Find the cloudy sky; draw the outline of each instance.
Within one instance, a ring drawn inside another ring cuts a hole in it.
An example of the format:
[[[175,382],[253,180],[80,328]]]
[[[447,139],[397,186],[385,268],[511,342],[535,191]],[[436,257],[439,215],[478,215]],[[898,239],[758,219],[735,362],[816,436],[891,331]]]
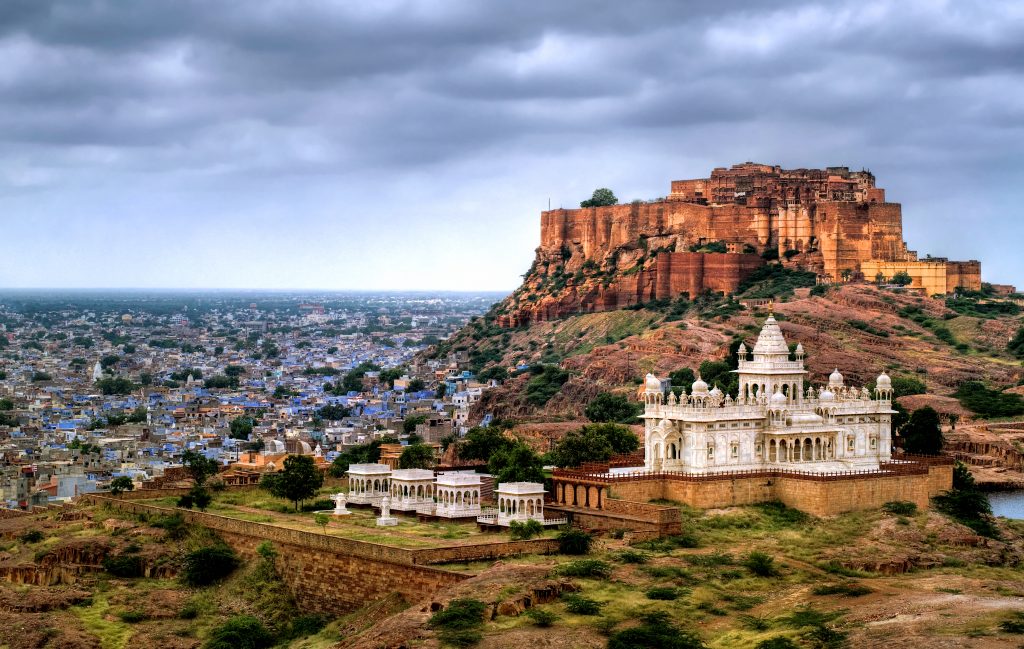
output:
[[[706,176],[710,168],[750,160],[796,167],[842,165],[873,170],[892,201],[902,202],[908,243],[923,254],[981,259],[987,281],[1024,283],[1024,2],[927,0],[794,2],[571,1],[352,1],[4,0],[0,8],[0,287],[226,287],[376,289],[512,289],[527,268],[539,241],[539,212],[548,205],[574,206],[597,186],[611,186],[622,200],[664,196],[672,179]]]

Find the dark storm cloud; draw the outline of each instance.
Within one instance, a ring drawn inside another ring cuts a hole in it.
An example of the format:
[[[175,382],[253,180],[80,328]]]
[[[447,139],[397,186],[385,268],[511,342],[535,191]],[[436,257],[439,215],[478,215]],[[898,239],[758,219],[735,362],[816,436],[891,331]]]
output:
[[[1018,2],[869,2],[679,2],[273,1],[6,0],[0,8],[0,199],[33,190],[97,213],[129,198],[120,188],[161,195],[178,212],[175,233],[207,226],[209,192],[239,200],[252,197],[271,220],[292,218],[295,197],[329,196],[331,188],[348,203],[376,203],[384,213],[414,214],[423,208],[411,187],[431,173],[439,184],[460,184],[470,206],[497,185],[535,187],[534,191],[617,180],[639,193],[665,193],[667,164],[691,165],[670,174],[693,175],[752,156],[788,165],[869,164],[887,173],[883,186],[928,182],[946,185],[959,174],[995,184],[993,204],[1019,201],[1005,179],[1020,176],[1019,152],[1024,144],[1024,14]],[[224,201],[240,214],[253,212],[251,205]]]

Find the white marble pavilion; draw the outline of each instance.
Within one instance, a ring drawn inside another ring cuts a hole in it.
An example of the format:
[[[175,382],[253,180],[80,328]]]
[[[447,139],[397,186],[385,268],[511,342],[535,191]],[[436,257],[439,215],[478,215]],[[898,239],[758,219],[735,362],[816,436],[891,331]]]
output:
[[[397,511],[422,511],[428,514],[434,505],[435,476],[433,470],[419,469],[399,469],[391,471],[390,491],[391,497],[390,509]]]
[[[347,503],[379,506],[383,497],[388,494],[390,490],[391,468],[384,464],[351,464],[348,469],[349,490]]]
[[[434,512],[436,516],[447,518],[477,517],[481,512],[481,490],[482,484],[480,474],[468,471],[456,471],[454,472],[441,472],[436,479],[436,506]]]
[[[738,351],[739,395],[735,399],[697,377],[688,394],[665,396],[662,381],[648,373],[642,397],[645,405],[645,468],[650,471],[675,471],[703,473],[781,468],[820,473],[878,469],[880,464],[891,459],[892,384],[884,371],[877,379],[873,396],[866,388],[847,387],[839,370],[832,373],[827,386],[805,389],[804,348],[797,344],[794,360],[790,360],[790,350],[774,317],[769,315],[754,346],[752,360],[743,344]]]

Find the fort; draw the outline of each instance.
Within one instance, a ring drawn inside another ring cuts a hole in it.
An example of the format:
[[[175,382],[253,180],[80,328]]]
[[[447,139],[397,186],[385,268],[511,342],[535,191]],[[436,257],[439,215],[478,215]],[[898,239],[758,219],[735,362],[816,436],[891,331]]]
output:
[[[982,286],[979,261],[958,262],[940,258],[919,259],[903,240],[901,204],[890,202],[869,171],[852,171],[846,167],[786,170],[778,166],[748,162],[713,170],[708,178],[672,181],[669,196],[654,201],[542,212],[540,245],[523,285],[513,296],[500,324],[511,326],[552,319],[574,313],[610,310],[688,292],[692,296],[704,291],[731,293],[766,259],[779,258],[785,265],[815,272],[821,282],[868,280],[905,273],[911,278],[910,287],[929,295],[950,293],[959,288],[978,290]]]

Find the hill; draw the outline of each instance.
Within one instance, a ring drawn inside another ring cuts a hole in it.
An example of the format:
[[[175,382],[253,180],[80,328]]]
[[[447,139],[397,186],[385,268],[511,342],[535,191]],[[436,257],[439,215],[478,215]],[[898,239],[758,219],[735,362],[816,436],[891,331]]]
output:
[[[803,343],[811,385],[823,384],[834,367],[841,367],[849,383],[868,386],[884,368],[892,377],[919,381],[930,394],[952,396],[963,382],[981,380],[1000,390],[1017,385],[1024,375],[1020,361],[1006,347],[1022,323],[1017,304],[976,298],[946,299],[925,298],[864,283],[810,289],[800,271],[781,269],[746,283],[737,298],[705,295],[691,302],[684,297],[650,302],[621,310],[580,314],[507,329],[496,324],[504,302],[430,352],[434,357],[464,351],[470,369],[485,377],[508,378],[501,387],[486,392],[474,414],[492,413],[495,417],[542,420],[578,418],[589,400],[603,390],[632,394],[648,371],[662,377],[687,367],[697,373],[704,361],[732,361],[731,351],[742,341],[750,347],[771,307],[789,343]],[[778,295],[773,307],[746,300]],[[556,366],[563,371],[537,374],[537,366]],[[534,371],[509,372],[510,368],[532,366]]]

